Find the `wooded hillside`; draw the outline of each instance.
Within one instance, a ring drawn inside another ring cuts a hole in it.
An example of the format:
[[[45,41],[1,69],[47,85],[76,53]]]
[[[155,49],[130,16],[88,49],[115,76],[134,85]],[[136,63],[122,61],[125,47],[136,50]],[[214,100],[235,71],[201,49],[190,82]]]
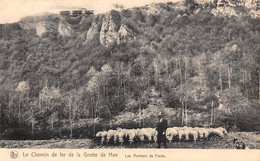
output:
[[[260,75],[260,18],[252,16],[252,11],[259,12],[242,6],[226,7],[230,12],[226,13],[217,11],[224,10],[214,5],[207,5],[197,8],[193,1],[187,1],[186,5],[171,3],[147,5],[143,7],[126,9],[119,11],[113,10],[106,14],[74,17],[64,17],[52,14],[33,17],[27,17],[16,23],[0,25],[0,110],[1,115],[0,128],[1,138],[29,139],[33,138],[38,139],[58,137],[92,137],[96,130],[120,127],[130,128],[137,127],[154,127],[159,111],[164,112],[171,126],[223,126],[229,130],[250,131],[259,131],[260,119]]]

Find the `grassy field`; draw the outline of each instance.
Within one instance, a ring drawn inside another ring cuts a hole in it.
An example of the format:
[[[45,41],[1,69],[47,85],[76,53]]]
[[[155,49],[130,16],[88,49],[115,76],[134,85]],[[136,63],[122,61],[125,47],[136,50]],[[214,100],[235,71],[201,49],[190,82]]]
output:
[[[129,145],[97,145],[94,140],[86,139],[68,139],[66,140],[62,139],[52,140],[0,140],[0,148],[32,148],[36,149],[43,148],[52,149],[57,148],[78,149],[109,148],[113,149],[116,148],[155,148],[157,147],[156,143],[149,143]],[[215,139],[212,138],[206,141],[202,140],[195,142],[189,141],[185,141],[169,143],[167,144],[167,148],[177,148],[200,149],[234,149],[235,147],[232,141],[235,137],[239,139],[239,141],[243,141],[249,149],[260,149],[260,134],[256,134],[251,132],[238,132],[234,133],[230,133],[222,139],[217,138]]]

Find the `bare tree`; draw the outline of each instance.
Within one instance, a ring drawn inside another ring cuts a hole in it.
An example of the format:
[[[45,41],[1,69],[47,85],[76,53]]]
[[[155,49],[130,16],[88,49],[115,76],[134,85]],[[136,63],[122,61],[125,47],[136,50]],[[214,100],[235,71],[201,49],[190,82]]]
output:
[[[18,119],[19,124],[21,120],[21,104],[23,100],[24,95],[29,92],[29,84],[27,82],[23,81],[21,82],[19,82],[18,87],[17,85],[16,91],[19,92],[19,106]]]

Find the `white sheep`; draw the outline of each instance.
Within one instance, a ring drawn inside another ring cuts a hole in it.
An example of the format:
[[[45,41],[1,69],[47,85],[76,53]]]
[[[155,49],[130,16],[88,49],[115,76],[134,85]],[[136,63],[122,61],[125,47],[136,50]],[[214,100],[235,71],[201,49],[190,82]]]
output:
[[[166,133],[166,137],[169,142],[170,142],[174,139],[172,138],[178,136],[178,130],[177,132],[176,128],[167,128]]]
[[[116,131],[116,133],[114,135],[114,144],[116,144],[119,139],[119,133],[122,131]]]
[[[185,126],[181,129],[183,129],[185,134],[185,139],[186,141],[194,139],[192,140],[196,141],[198,138],[198,132],[192,128],[190,127]]]
[[[219,128],[215,128],[223,133],[223,135],[227,135],[227,130],[226,129],[222,127],[217,127]]]
[[[96,133],[96,140],[98,143],[99,144],[100,144],[102,136],[102,131],[100,131]]]
[[[202,129],[197,127],[195,127],[194,130],[197,131],[198,135],[198,138],[202,139],[203,137],[204,139],[204,134]]]
[[[100,131],[96,133],[96,138],[100,138],[102,133],[102,131]]]
[[[203,137],[204,139],[208,139],[209,137],[209,130],[205,128],[203,128],[199,129],[203,132]]]
[[[184,130],[179,128],[178,131],[177,130],[179,140],[181,140],[183,136],[186,138],[185,133],[185,131]]]
[[[195,141],[197,141],[197,140],[199,136],[198,132],[197,131],[193,129],[189,129],[189,137]]]
[[[109,131],[108,129],[107,138],[107,142],[109,142],[113,140],[114,138],[114,136],[117,131],[115,130],[110,129]]]
[[[147,139],[149,140],[153,140],[150,138],[152,138],[150,133],[144,128],[140,129],[138,129],[137,132],[137,137],[139,138],[140,142],[144,143],[143,142],[145,141],[145,137],[149,138]]]
[[[136,138],[137,136],[137,129],[130,129],[134,132],[135,136]]]
[[[189,139],[190,129],[186,127],[183,127],[184,132],[185,136],[185,140],[188,141]]]
[[[212,136],[212,135],[215,136],[213,135],[218,136],[221,138],[225,137],[224,136],[223,132],[220,130],[212,128],[207,129],[209,130],[209,135]]]
[[[152,142],[150,141],[155,141],[156,143],[157,139],[157,133],[158,133],[155,128],[144,128],[150,133],[151,137],[149,136],[147,136],[149,141]]]
[[[133,144],[135,136],[136,136],[135,131],[136,130],[130,129],[128,130],[126,130],[127,135],[129,139],[129,143],[132,144]]]
[[[178,127],[172,127],[173,129],[178,130],[180,128]]]
[[[124,141],[124,139],[127,135],[127,131],[124,129],[123,129],[119,131],[118,136],[119,143],[122,145]]]
[[[109,133],[107,131],[103,131],[101,134],[101,144],[102,144],[106,141],[107,137],[107,133]]]

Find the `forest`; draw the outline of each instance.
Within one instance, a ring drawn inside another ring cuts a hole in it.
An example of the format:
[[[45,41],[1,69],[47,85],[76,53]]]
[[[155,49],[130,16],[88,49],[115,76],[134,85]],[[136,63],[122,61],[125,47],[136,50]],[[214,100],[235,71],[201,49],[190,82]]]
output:
[[[107,15],[104,14],[74,17],[64,17],[50,13],[39,17],[28,16],[18,22],[10,24],[0,24],[0,139],[39,139],[62,138],[92,138],[98,130],[106,130],[119,127],[124,128],[155,127],[158,113],[163,112],[170,126],[213,127],[224,127],[229,131],[254,131],[259,132],[260,114],[260,19],[249,15],[250,9],[240,6],[230,7],[237,15],[216,15],[211,12],[217,9],[215,5],[208,5],[198,9],[193,1],[185,1],[183,8],[177,8],[178,3],[161,3],[117,11],[112,9],[109,13],[119,27],[115,31],[121,26],[125,26],[129,31],[128,38],[123,41],[110,43],[105,45],[100,42],[102,23]],[[39,36],[35,28],[24,28],[25,24],[31,24],[45,22],[48,29]],[[62,35],[57,28],[59,21],[70,27],[71,35]],[[99,32],[88,41],[86,35],[95,28]],[[156,9],[156,13],[148,13],[150,8]]]

